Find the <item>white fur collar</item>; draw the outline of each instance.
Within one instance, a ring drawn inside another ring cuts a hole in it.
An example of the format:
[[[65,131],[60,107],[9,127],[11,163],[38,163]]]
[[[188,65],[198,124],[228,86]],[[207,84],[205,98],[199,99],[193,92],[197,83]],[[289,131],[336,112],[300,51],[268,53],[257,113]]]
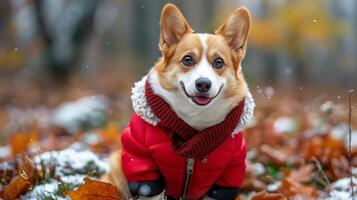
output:
[[[133,106],[134,111],[145,121],[150,124],[155,126],[159,123],[160,119],[154,114],[147,102],[145,94],[145,84],[147,77],[148,76],[144,76],[141,80],[135,83],[133,88],[132,89],[132,94],[131,98]],[[232,134],[235,134],[244,129],[251,122],[253,118],[254,110],[255,105],[254,100],[250,92],[249,92],[247,96],[245,98],[245,104],[243,112],[239,122],[234,130]]]

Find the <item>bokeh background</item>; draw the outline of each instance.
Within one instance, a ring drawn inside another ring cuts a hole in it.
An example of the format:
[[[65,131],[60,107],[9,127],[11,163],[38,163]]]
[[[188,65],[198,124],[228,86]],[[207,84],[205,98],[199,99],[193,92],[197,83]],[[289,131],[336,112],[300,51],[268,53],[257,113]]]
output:
[[[161,9],[166,2],[174,3],[180,8],[195,31],[212,33],[235,8],[245,5],[252,13],[252,23],[246,57],[243,62],[243,70],[257,105],[254,122],[245,131],[244,136],[248,145],[248,169],[242,189],[243,193],[266,190],[281,193],[284,197],[302,199],[343,199],[352,198],[349,182],[349,174],[357,175],[357,96],[355,91],[357,87],[357,1],[351,0],[177,0],[170,1],[156,0],[0,0],[0,197],[4,198],[4,190],[12,188],[10,182],[18,177],[19,167],[26,159],[16,159],[20,153],[25,153],[41,171],[31,186],[12,195],[24,199],[39,198],[38,194],[46,195],[39,199],[65,198],[60,186],[72,190],[81,184],[84,176],[98,178],[109,170],[105,159],[112,152],[120,147],[120,133],[132,114],[130,91],[133,84],[149,71],[160,55],[158,47],[159,35],[159,20]],[[41,156],[52,157],[46,152],[54,150],[57,160],[44,160],[46,165],[42,164]],[[70,177],[77,182],[61,180],[63,172]],[[352,139],[350,152],[349,133]],[[55,186],[47,187],[49,182]]]
[[[160,55],[158,47],[159,33],[159,19],[162,6],[169,1],[121,0],[55,0],[1,0],[0,6],[0,132],[7,133],[17,132],[40,118],[47,123],[53,111],[65,102],[78,100],[82,97],[101,96],[109,103],[109,119],[127,121],[132,111],[130,104],[130,89],[135,81],[148,72]],[[221,1],[205,0],[179,0],[173,1],[182,11],[196,32],[213,32],[234,9],[240,6],[246,6],[252,13],[252,25],[247,55],[243,63],[243,70],[259,106],[270,106],[281,107],[281,101],[305,103],[315,107],[327,100],[337,103],[346,102],[349,90],[354,89],[357,84],[357,2],[353,0],[336,1],[332,0],[301,0],[297,1],[279,0],[225,0]],[[356,102],[355,94],[352,98],[352,104]]]
[[[163,5],[169,1],[121,0],[75,0],[1,0],[0,5],[0,105],[13,105],[30,106],[45,102],[50,99],[56,103],[56,99],[78,88],[103,93],[112,96],[120,95],[120,91],[128,89],[132,82],[147,72],[160,55],[158,48],[160,11]],[[172,1],[179,6],[196,32],[213,32],[228,14],[239,6],[249,7],[253,17],[253,22],[247,55],[243,65],[244,71],[252,89],[266,85],[272,86],[276,90],[285,89],[295,94],[300,90],[311,88],[317,89],[320,94],[329,93],[336,90],[342,96],[347,90],[357,86],[357,2],[353,0],[336,1],[332,0],[301,0],[297,1],[279,0],[225,0],[221,1],[205,0],[190,1],[184,0]]]

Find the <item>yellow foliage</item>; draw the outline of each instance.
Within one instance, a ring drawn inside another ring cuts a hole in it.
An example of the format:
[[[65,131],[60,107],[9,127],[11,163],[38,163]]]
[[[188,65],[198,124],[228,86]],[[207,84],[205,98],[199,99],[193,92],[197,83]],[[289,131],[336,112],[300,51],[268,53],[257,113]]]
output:
[[[322,44],[327,44],[335,37],[345,32],[345,28],[342,22],[338,22],[330,16],[325,6],[326,4],[321,0],[312,1],[306,0],[300,0],[298,1],[288,1],[284,4],[272,7],[267,7],[268,12],[264,18],[254,18],[251,31],[250,41],[252,45],[265,48],[276,48],[283,47],[288,49],[293,53],[307,42],[313,41]]]

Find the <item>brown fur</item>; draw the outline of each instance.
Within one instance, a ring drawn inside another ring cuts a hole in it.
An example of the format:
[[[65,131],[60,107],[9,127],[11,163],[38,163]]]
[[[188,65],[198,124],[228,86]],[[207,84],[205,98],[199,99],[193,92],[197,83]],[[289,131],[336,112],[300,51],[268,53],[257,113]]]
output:
[[[110,168],[110,172],[106,174],[101,177],[101,181],[105,182],[110,183],[117,187],[119,190],[123,199],[128,199],[131,197],[127,184],[127,182],[123,173],[121,162],[121,148],[110,155],[108,160]]]

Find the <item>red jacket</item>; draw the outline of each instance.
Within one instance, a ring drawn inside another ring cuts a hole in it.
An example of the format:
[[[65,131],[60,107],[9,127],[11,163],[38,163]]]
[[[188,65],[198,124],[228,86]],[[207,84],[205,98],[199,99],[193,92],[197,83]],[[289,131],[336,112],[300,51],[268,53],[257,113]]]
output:
[[[134,114],[129,124],[125,129],[122,135],[122,162],[124,173],[128,182],[154,181],[158,179],[162,176],[165,183],[165,194],[178,198],[182,195],[187,164],[186,158],[178,156],[173,150],[167,132],[158,126],[153,126],[141,119],[138,115]],[[245,160],[246,156],[246,148],[242,133],[238,133],[228,139],[214,151],[206,157],[206,160],[195,160],[193,166],[193,171],[188,194],[188,199],[198,199],[205,195],[208,190],[215,184],[220,186],[229,187],[239,187],[242,183],[245,172],[246,164]]]
[[[251,118],[254,107],[254,101],[249,94],[235,109],[229,113],[223,122],[200,132],[193,129],[177,117],[166,102],[152,91],[145,77],[141,82],[137,83],[133,89],[132,101],[135,112],[122,134],[122,167],[131,192],[135,196],[150,196],[158,194],[165,190],[166,195],[176,198],[185,197],[190,200],[199,199],[206,194],[217,199],[234,199],[239,187],[242,183],[246,166],[246,148],[242,132],[237,131],[244,127]]]

